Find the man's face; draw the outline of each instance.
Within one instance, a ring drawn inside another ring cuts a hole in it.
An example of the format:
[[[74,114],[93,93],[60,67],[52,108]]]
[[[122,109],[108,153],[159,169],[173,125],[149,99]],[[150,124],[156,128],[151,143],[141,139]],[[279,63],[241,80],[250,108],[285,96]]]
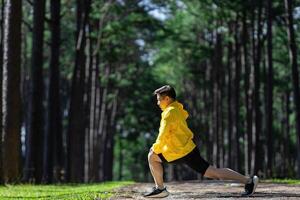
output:
[[[162,110],[164,109],[168,106],[169,102],[169,97],[167,96],[162,96],[159,94],[157,94],[157,104]]]

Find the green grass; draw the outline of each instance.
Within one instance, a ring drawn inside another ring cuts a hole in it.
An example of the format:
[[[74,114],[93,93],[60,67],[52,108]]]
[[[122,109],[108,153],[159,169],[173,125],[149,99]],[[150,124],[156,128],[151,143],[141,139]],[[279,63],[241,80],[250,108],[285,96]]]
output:
[[[134,182],[109,182],[101,183],[79,184],[65,184],[43,185],[22,184],[14,185],[10,185],[0,186],[0,199],[60,199],[84,200],[97,199],[103,199],[111,197],[113,194],[112,190],[116,188],[131,184]]]
[[[300,179],[266,179],[268,180],[264,180],[261,182],[271,183],[275,183],[290,184],[300,184]]]

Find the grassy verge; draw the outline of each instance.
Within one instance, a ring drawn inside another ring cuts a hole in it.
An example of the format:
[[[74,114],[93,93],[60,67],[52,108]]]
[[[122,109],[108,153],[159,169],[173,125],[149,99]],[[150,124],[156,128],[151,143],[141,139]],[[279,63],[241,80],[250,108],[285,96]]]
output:
[[[268,180],[264,180],[261,182],[270,183],[275,183],[290,184],[300,184],[300,179],[266,179]]]
[[[26,184],[12,185],[0,186],[0,199],[59,199],[78,199],[82,200],[99,199],[104,199],[108,198],[113,195],[112,190],[126,185],[132,184],[134,182],[107,182],[103,183],[79,184],[65,184],[43,185],[36,185]]]

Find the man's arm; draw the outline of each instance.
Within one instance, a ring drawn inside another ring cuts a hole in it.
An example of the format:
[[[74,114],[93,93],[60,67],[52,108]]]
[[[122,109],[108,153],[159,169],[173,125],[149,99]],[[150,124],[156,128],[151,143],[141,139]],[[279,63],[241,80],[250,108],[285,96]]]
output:
[[[154,143],[152,147],[154,152],[157,154],[162,153],[163,147],[166,144],[162,142],[164,141],[166,135],[168,135],[170,130],[174,125],[176,120],[176,115],[174,112],[174,110],[169,110],[162,119],[159,130],[159,133],[155,143]]]

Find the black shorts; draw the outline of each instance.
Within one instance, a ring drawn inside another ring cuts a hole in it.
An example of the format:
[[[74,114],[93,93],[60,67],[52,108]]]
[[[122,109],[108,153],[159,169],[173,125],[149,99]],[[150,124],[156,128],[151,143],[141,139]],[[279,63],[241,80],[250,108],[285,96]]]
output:
[[[195,147],[190,153],[183,157],[173,161],[169,162],[164,158],[162,154],[158,154],[158,155],[163,162],[166,163],[172,163],[177,164],[182,163],[187,165],[194,170],[204,175],[206,171],[210,164],[204,159],[201,156],[199,151],[197,147]]]

